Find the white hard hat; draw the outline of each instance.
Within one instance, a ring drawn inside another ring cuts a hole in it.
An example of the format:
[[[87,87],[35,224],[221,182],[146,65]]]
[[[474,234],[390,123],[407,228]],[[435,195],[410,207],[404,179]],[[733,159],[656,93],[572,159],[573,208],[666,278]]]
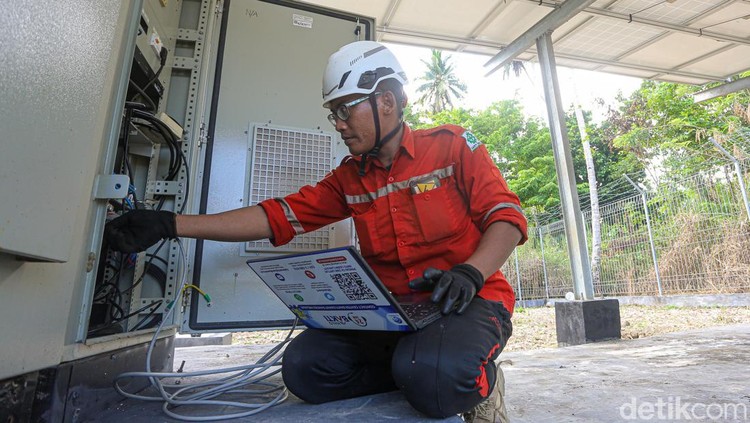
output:
[[[328,108],[331,101],[352,94],[369,94],[373,92],[380,81],[387,79],[395,79],[403,85],[408,82],[405,73],[398,61],[390,50],[380,43],[372,41],[357,41],[344,46],[330,56],[323,78],[322,92],[323,96],[323,107]]]

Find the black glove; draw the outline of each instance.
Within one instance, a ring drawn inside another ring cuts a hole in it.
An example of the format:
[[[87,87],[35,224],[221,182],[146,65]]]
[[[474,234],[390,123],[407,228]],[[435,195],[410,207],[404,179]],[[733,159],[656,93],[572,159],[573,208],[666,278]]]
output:
[[[163,238],[177,238],[175,214],[167,211],[141,210],[133,210],[105,224],[104,236],[107,243],[112,250],[128,253],[140,252],[145,250]]]
[[[415,279],[409,282],[409,287],[414,290],[420,290],[424,291],[433,290],[431,300],[436,303],[443,300],[443,305],[441,310],[443,314],[449,314],[455,306],[457,308],[456,313],[461,314],[466,310],[474,296],[484,285],[484,278],[480,271],[471,265],[465,263],[456,265],[448,271],[444,271],[433,268],[429,268],[424,271],[423,277]]]

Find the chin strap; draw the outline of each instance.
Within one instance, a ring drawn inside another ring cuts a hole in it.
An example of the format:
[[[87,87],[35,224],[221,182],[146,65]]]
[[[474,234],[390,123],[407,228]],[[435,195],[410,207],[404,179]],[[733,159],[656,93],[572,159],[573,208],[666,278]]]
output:
[[[381,139],[380,133],[379,115],[375,96],[371,96],[369,100],[373,111],[373,118],[375,126],[376,136],[376,142],[374,147],[369,151],[361,155],[361,158],[359,172],[359,176],[365,176],[365,165],[368,157],[376,157],[384,144],[393,138],[402,126],[402,122],[399,118],[399,124]]]

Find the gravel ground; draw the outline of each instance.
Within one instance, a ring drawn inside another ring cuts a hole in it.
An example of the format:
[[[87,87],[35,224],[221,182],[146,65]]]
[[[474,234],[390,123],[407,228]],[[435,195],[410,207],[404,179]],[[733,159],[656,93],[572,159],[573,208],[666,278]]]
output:
[[[750,307],[687,307],[620,305],[623,339],[633,339],[666,333],[706,327],[746,323],[750,323]],[[504,351],[518,351],[552,347],[556,347],[555,316],[554,307],[544,307],[540,308],[516,308],[513,319],[514,333]],[[287,335],[289,331],[262,331],[258,332],[242,332],[233,334],[233,344],[270,344],[282,341]]]
[[[620,310],[623,339],[633,339],[662,334],[706,327],[727,325],[743,323],[750,323],[750,307],[689,307],[621,305]],[[514,333],[504,351],[518,351],[552,347],[556,347],[555,313],[553,307],[543,307],[541,308],[517,308],[514,313],[513,321]]]

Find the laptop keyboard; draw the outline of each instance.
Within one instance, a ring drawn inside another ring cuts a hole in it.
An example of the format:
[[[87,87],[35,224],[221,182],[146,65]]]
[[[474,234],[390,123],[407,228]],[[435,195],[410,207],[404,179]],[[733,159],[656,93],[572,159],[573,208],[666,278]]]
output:
[[[420,328],[429,324],[441,317],[441,315],[438,304],[426,300],[425,302],[405,303],[400,304],[405,314]]]

